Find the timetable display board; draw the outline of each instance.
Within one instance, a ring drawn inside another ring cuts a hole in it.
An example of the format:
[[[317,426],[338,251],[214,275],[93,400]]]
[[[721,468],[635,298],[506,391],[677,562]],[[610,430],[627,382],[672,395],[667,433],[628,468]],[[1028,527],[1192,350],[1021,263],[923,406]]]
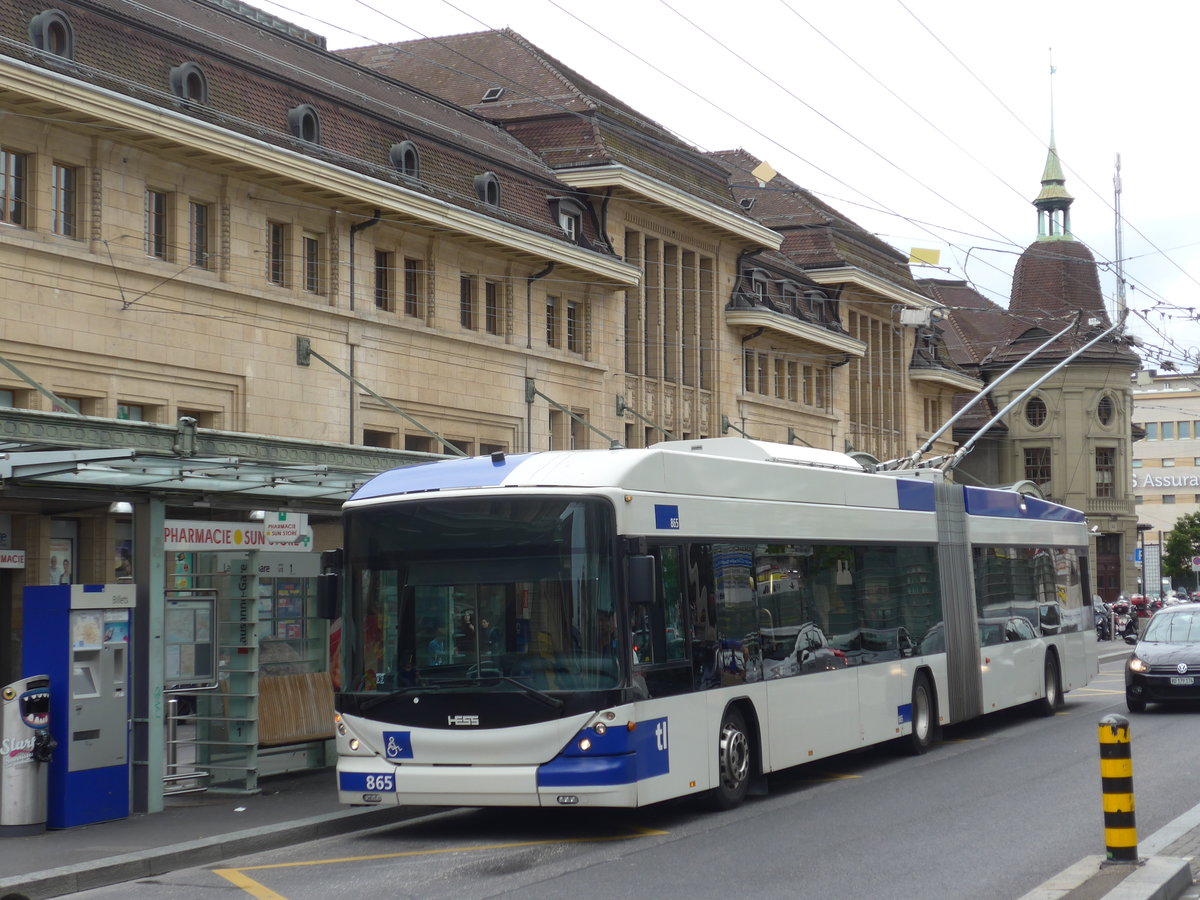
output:
[[[217,658],[214,623],[215,609],[215,595],[196,597],[202,591],[189,591],[187,598],[167,599],[165,613],[165,645],[164,688],[168,690],[198,689],[216,686]]]

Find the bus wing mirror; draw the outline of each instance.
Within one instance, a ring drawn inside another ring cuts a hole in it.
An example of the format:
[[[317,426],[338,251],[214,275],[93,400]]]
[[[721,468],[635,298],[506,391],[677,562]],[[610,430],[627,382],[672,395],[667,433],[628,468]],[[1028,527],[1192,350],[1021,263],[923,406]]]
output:
[[[340,598],[340,584],[343,561],[343,553],[340,549],[321,552],[321,571],[317,578],[316,593],[316,615],[320,618],[332,621],[337,618]]]
[[[648,555],[632,555],[627,558],[628,562],[628,598],[631,605],[651,605],[655,602],[656,592],[655,576],[656,570],[656,562],[655,557]]]
[[[337,618],[339,603],[340,574],[335,572],[320,574],[317,579],[316,602],[316,613],[318,618],[332,621]]]

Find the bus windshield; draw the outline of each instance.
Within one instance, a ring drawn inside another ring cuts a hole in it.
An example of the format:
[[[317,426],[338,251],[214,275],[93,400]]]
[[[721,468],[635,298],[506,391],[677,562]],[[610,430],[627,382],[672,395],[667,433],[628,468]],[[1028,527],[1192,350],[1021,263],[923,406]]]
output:
[[[556,497],[418,500],[348,511],[347,516],[347,571],[351,585],[343,625],[344,659],[343,691],[390,692],[417,689],[519,690],[537,692],[607,690],[619,686],[621,676],[615,637],[612,512],[606,501]]]

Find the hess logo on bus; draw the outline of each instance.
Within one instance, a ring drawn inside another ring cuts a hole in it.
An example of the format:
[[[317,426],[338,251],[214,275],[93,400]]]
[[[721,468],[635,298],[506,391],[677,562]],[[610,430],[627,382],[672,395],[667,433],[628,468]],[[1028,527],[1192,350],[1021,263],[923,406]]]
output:
[[[479,726],[479,715],[452,715],[448,717],[448,725],[453,726]]]

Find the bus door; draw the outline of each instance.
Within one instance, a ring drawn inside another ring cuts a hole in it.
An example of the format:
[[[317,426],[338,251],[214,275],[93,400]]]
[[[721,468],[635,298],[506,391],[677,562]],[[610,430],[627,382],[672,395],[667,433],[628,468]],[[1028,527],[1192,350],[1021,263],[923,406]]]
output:
[[[694,688],[685,623],[687,600],[681,562],[683,558],[682,548],[677,545],[651,547],[649,552],[656,560],[656,593],[652,603],[630,608],[635,682],[644,686],[650,698],[690,692]]]

